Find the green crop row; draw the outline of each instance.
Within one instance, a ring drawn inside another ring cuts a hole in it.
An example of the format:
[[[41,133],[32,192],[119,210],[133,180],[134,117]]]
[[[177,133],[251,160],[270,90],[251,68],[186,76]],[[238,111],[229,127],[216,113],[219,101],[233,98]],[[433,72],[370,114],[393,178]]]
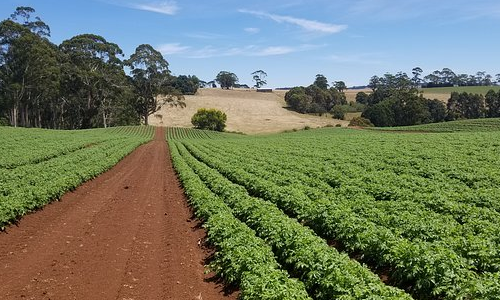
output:
[[[217,249],[214,261],[209,265],[213,271],[231,284],[237,284],[240,288],[240,299],[272,299],[277,300],[298,299],[310,299],[305,290],[303,284],[295,279],[290,279],[287,273],[281,269],[275,259],[270,247],[266,245],[264,241],[255,236],[255,232],[234,217],[231,211],[225,203],[211,192],[185,162],[179,154],[174,142],[170,142],[170,151],[174,165],[184,186],[185,192],[198,217],[206,222],[204,226],[208,232],[208,239]]]
[[[256,231],[257,235],[267,241],[274,249],[279,262],[288,268],[290,273],[295,274],[304,282],[310,295],[317,299],[411,299],[403,291],[384,285],[378,277],[365,267],[350,259],[347,255],[339,253],[322,239],[318,237],[309,229],[303,226],[295,220],[287,217],[273,204],[249,196],[245,189],[240,186],[233,184],[216,171],[196,160],[183,146],[179,145],[179,150],[183,158],[213,192],[219,195],[232,208],[235,215]]]
[[[280,177],[272,165],[266,168],[268,180],[262,179],[264,165],[255,164],[256,159],[250,157],[249,152],[254,152],[254,156],[267,157],[269,149],[274,148],[278,154],[275,159],[284,164],[288,162],[302,163],[304,157],[299,155],[294,156],[280,152],[281,149],[311,149],[299,146],[306,144],[302,140],[294,144],[293,139],[288,137],[280,139],[271,137],[252,140],[246,138],[242,143],[233,141],[219,145],[219,156],[213,154],[205,155],[192,145],[204,144],[196,141],[184,142],[195,156],[219,171],[234,182],[244,185],[252,194],[276,203],[288,213],[306,222],[321,235],[342,242],[352,253],[361,253],[363,257],[381,267],[389,267],[393,282],[410,289],[414,295],[420,298],[436,296],[451,299],[465,298],[484,299],[492,299],[493,295],[498,295],[498,272],[487,272],[475,273],[470,269],[477,265],[486,264],[480,268],[495,270],[499,252],[485,243],[486,248],[481,248],[480,239],[476,239],[472,236],[457,237],[456,244],[451,246],[459,249],[460,243],[465,242],[465,252],[468,246],[478,245],[477,249],[470,248],[469,258],[492,258],[492,261],[473,262],[458,255],[444,242],[430,243],[416,239],[410,241],[399,236],[397,228],[387,228],[383,222],[370,222],[376,220],[376,216],[369,216],[377,211],[370,208],[363,211],[357,210],[347,201],[335,203],[330,199],[312,199],[314,189],[305,192],[307,184],[301,185],[293,181],[293,176],[283,177],[281,183],[283,188],[272,183],[271,177]],[[311,151],[310,158],[318,154],[317,169],[321,170],[325,152],[319,151],[322,145],[321,140],[314,139],[315,151]],[[228,152],[239,143],[240,156],[231,158]],[[489,240],[498,242],[495,232],[483,228],[483,235],[491,234]],[[259,177],[239,169],[244,164],[246,170],[258,170]],[[430,230],[434,230],[435,235],[443,234],[438,227],[431,225]],[[313,169],[308,169],[306,179],[315,173]],[[404,210],[401,205],[401,211],[392,211],[391,213],[404,215]],[[415,213],[415,218],[407,229],[411,229],[411,225],[419,221]],[[490,226],[482,221],[476,225],[479,230],[482,225]],[[422,234],[426,227],[417,225]],[[305,190],[293,189],[294,184]],[[261,145],[270,142],[265,150]],[[359,192],[355,185],[348,186]],[[323,190],[316,194],[324,197]],[[362,208],[363,202],[360,200],[358,208]],[[391,201],[379,201],[393,205]],[[325,185],[319,182],[315,187]],[[440,235],[436,240],[444,240]],[[293,173],[290,168],[286,172]],[[421,220],[422,224],[429,220]],[[286,184],[287,179],[291,184]],[[349,190],[341,190],[349,193]]]
[[[237,154],[228,149],[217,151],[217,145],[209,148],[200,145],[196,147],[214,158],[244,169],[244,170],[261,178],[291,190],[297,189],[302,192],[311,200],[321,198],[344,204],[359,216],[375,224],[388,228],[411,241],[424,241],[441,243],[452,249],[458,254],[467,259],[470,266],[475,268],[480,272],[497,272],[500,268],[500,256],[498,251],[500,244],[500,229],[497,225],[500,221],[500,217],[491,222],[485,220],[479,223],[477,219],[463,222],[459,222],[446,215],[439,214],[426,208],[414,201],[395,199],[391,201],[377,201],[373,191],[373,186],[368,184],[370,194],[365,189],[354,197],[344,198],[337,194],[333,188],[318,178],[310,176],[313,170],[308,170],[299,165],[295,165],[291,168],[284,168],[282,164],[277,165],[277,160],[267,160],[249,150],[241,149]],[[349,185],[349,189],[359,189],[362,183]],[[241,155],[245,156],[247,160],[241,160]],[[301,159],[301,163],[306,164],[305,160]],[[383,188],[382,184],[376,188]],[[421,220],[431,220],[426,222]]]

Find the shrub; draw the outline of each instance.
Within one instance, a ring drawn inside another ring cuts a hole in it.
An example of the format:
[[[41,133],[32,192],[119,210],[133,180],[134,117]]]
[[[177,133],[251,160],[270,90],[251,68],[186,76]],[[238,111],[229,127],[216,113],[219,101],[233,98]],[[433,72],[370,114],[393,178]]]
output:
[[[227,116],[224,112],[214,109],[210,109],[200,108],[193,116],[191,121],[194,126],[199,129],[204,129],[218,131],[223,131],[226,125]]]
[[[331,111],[333,118],[337,119],[344,120],[345,116],[345,111],[343,107],[339,105],[335,105],[332,109]]]
[[[367,127],[374,127],[370,120],[362,117],[355,117],[350,121],[349,126]]]

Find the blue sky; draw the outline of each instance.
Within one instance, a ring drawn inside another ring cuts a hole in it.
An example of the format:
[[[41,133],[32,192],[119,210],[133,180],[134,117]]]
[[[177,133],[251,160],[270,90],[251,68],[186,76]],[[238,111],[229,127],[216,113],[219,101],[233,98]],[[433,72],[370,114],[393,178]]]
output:
[[[78,34],[96,33],[121,46],[127,58],[139,44],[148,43],[163,53],[174,75],[193,74],[206,81],[213,80],[220,70],[234,71],[242,83],[252,85],[251,72],[261,69],[268,73],[268,87],[307,85],[313,82],[316,74],[324,74],[330,82],[343,79],[348,86],[366,84],[371,76],[403,71],[411,74],[412,67],[420,66],[426,75],[437,69],[450,68],[457,73],[475,73],[482,70],[492,75],[500,73],[500,39],[498,33],[500,26],[500,0],[317,0],[267,0],[241,1],[219,0],[178,0],[160,1],[150,0],[0,0],[0,19],[8,18],[17,6],[32,6],[44,21],[50,25],[52,32],[51,40],[57,44]]]

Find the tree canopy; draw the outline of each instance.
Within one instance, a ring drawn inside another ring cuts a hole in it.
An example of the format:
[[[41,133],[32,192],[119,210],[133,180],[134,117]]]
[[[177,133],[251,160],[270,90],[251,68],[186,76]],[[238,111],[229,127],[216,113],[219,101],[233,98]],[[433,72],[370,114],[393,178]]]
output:
[[[234,87],[237,82],[238,84],[239,79],[238,78],[234,73],[227,71],[220,71],[217,75],[215,81],[220,85],[222,89],[228,89]]]

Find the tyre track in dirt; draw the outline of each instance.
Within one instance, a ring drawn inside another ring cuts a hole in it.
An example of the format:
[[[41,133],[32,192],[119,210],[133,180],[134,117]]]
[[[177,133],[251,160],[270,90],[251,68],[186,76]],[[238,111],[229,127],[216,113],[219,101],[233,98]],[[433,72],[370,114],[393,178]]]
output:
[[[22,218],[18,224],[8,227],[0,236],[0,299],[204,299],[235,299],[237,294],[224,295],[223,287],[209,280],[211,275],[204,273],[203,261],[211,254],[199,245],[206,234],[192,218],[184,194],[170,161],[163,128],[157,128],[154,141],[140,147],[107,172],[63,196],[61,200],[48,205],[42,210]]]

